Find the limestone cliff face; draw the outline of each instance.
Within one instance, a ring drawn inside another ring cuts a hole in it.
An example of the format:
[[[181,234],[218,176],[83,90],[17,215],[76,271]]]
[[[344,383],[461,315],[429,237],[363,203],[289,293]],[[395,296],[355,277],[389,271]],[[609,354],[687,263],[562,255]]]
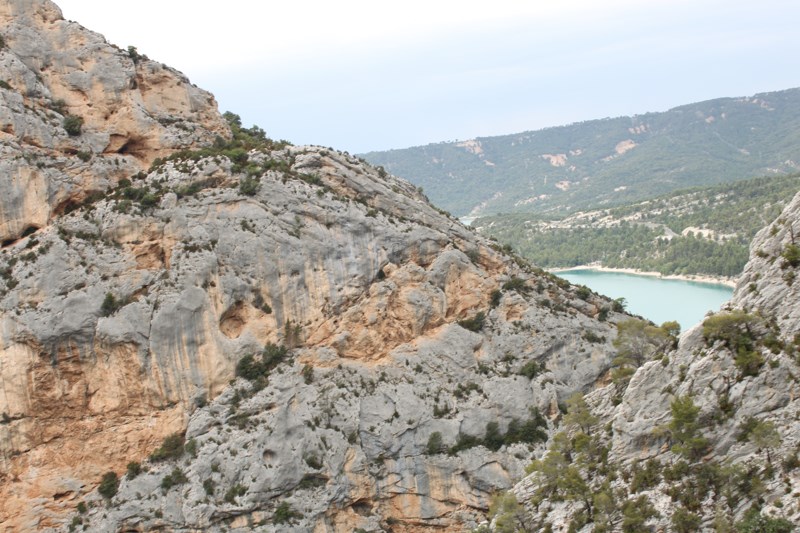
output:
[[[0,205],[0,241],[14,240],[32,229],[43,227],[56,215],[70,209],[92,194],[105,191],[119,180],[148,167],[153,159],[179,148],[188,148],[212,142],[216,135],[229,136],[229,129],[217,110],[215,101],[210,94],[195,87],[179,72],[108,44],[103,37],[63,18],[58,7],[48,0],[3,0],[0,4],[0,33],[4,44],[0,53],[0,181],[4,193]],[[64,127],[65,119],[73,121],[72,136]]]
[[[262,523],[276,531],[290,526],[303,531],[461,529],[482,520],[492,491],[508,488],[534,453],[561,401],[575,390],[590,388],[610,365],[616,313],[597,319],[608,300],[583,293],[503,252],[432,206],[413,186],[348,155],[315,147],[294,147],[270,141],[233,123],[236,140],[210,95],[194,87],[176,71],[111,46],[102,37],[65,20],[50,1],[0,0],[0,80],[0,150],[0,239],[0,527],[10,530],[66,529],[76,517],[89,530],[227,530]],[[239,360],[274,344],[290,348],[264,380],[234,378]],[[107,503],[95,490],[104,472],[123,473],[130,462],[144,462],[145,473],[127,478]],[[185,432],[191,444],[184,456],[164,462],[145,461],[169,434]],[[88,505],[86,514],[74,515],[77,504]]]
[[[596,416],[594,435],[609,453],[606,463],[615,476],[590,471],[588,459],[579,469],[588,488],[611,496],[599,506],[583,504],[574,497],[554,498],[560,489],[550,492],[541,468],[514,488],[519,501],[528,508],[523,519],[532,529],[550,524],[554,531],[566,531],[572,522],[589,531],[604,527],[617,528],[631,520],[634,512],[625,513],[625,502],[637,502],[630,508],[644,509],[649,501],[654,512],[637,527],[649,530],[731,531],[736,522],[752,524],[759,512],[763,520],[780,521],[780,531],[797,530],[800,514],[795,497],[800,487],[797,453],[800,446],[800,424],[796,423],[800,405],[800,366],[797,359],[800,303],[795,278],[800,261],[795,253],[795,237],[800,231],[800,193],[776,221],[757,235],[751,246],[751,256],[731,301],[704,325],[697,325],[682,336],[678,347],[641,366],[625,386],[606,385],[585,396],[592,413]],[[566,423],[560,428],[573,438],[582,431]],[[678,399],[693,408],[676,411]],[[586,514],[588,508],[596,513],[589,521]],[[551,441],[551,450],[564,448]],[[688,411],[694,411],[693,417],[685,418]]]
[[[106,469],[121,472],[129,461],[141,461],[169,433],[185,428],[200,448],[185,469],[197,491],[176,508],[170,499],[141,507],[142,483],[159,498],[163,469],[155,468],[118,495],[119,511],[108,513],[100,530],[138,524],[205,529],[223,526],[232,516],[271,516],[277,498],[299,490],[295,503],[308,507],[306,527],[375,526],[386,518],[458,528],[486,507],[490,492],[508,486],[530,455],[527,445],[514,445],[512,455],[474,447],[454,457],[424,454],[430,434],[439,432],[448,447],[462,434],[483,438],[488,422],[498,422],[503,433],[513,419],[527,420],[531,407],[552,415],[560,396],[592,384],[608,365],[612,326],[592,318],[606,302],[593,296],[586,302],[552,277],[516,266],[467,229],[428,205],[413,187],[348,156],[316,148],[288,147],[249,155],[249,165],[287,169],[262,171],[252,197],[239,191],[244,179],[224,157],[169,163],[103,199],[57,218],[55,223],[5,249],[2,260],[6,283],[2,301],[2,382],[4,500],[7,523],[44,527],[48,513],[72,508],[90,492]],[[259,393],[240,380],[228,387],[237,360],[271,342],[295,346],[290,359]],[[219,499],[232,487],[247,486],[249,496],[233,506],[223,500],[208,504],[202,483],[211,477],[220,488]],[[149,208],[125,199],[131,189],[151,191],[158,203]],[[533,380],[518,374],[532,360],[550,369]],[[455,323],[485,312],[484,326],[476,333]],[[524,284],[517,290],[499,290],[513,275]],[[74,457],[64,452],[65,443],[81,446],[91,444]],[[305,460],[313,453],[326,466],[310,470]],[[186,420],[186,414],[223,392],[221,397]],[[303,491],[311,473],[323,482]],[[315,378],[307,384],[301,371],[307,364]],[[375,510],[364,518],[352,507]],[[178,511],[162,524],[156,516]]]

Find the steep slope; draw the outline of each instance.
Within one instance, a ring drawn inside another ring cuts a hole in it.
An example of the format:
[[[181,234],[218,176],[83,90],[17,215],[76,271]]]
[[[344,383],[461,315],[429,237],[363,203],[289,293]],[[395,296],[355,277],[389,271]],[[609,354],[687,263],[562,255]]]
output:
[[[560,213],[589,208],[601,208],[641,200],[687,187],[720,183],[766,175],[795,172],[800,164],[800,88],[740,98],[724,98],[677,107],[666,112],[591,121],[536,131],[365,154],[367,160],[424,188],[434,203],[460,216],[481,216],[506,212]]]
[[[307,524],[336,529],[341,521],[363,527],[386,518],[454,527],[486,507],[489,494],[518,476],[544,423],[529,411],[554,414],[559,397],[589,385],[609,365],[611,325],[593,318],[608,302],[587,294],[579,299],[572,289],[540,271],[526,271],[426,203],[409,184],[378,173],[358,160],[317,148],[287,147],[249,154],[248,167],[257,177],[231,171],[232,163],[224,156],[172,161],[109,197],[75,211],[5,251],[3,404],[6,466],[5,517],[18,525],[19,511],[32,504],[37,527],[48,525],[47,512],[74,509],[108,469],[121,473],[130,461],[142,461],[169,434],[184,430],[185,414],[226,391],[187,421],[197,456],[180,460],[192,488],[180,486],[162,497],[162,480],[176,465],[156,466],[123,488],[106,517],[88,521],[100,531],[130,526],[210,529],[271,516],[278,500],[302,509]],[[510,455],[472,446],[453,457],[423,454],[431,434],[438,431],[448,447],[462,434],[482,439],[491,421],[503,435],[512,419],[532,419],[536,422]],[[268,381],[252,385],[241,379],[225,389],[241,356],[260,353],[272,343],[293,347]],[[126,202],[130,189],[145,189],[160,199],[154,207]],[[243,499],[227,502],[225,493],[241,485]],[[218,487],[209,497],[202,486],[208,478]],[[531,361],[550,370],[537,376]],[[359,510],[375,507],[370,517],[360,518]],[[257,192],[248,196],[246,183],[256,183]]]
[[[678,531],[795,531],[800,521],[797,495],[800,490],[800,426],[797,422],[800,331],[798,288],[795,281],[800,255],[795,236],[800,230],[800,193],[791,201],[778,219],[754,238],[750,258],[729,306],[682,336],[676,350],[656,352],[627,379],[619,361],[614,364],[614,382],[587,395],[584,403],[573,401],[573,412],[564,419],[559,436],[554,437],[544,458],[530,467],[531,474],[514,491],[527,510],[519,510],[508,500],[499,522],[518,519],[531,531],[549,527],[553,531],[566,531],[570,526],[582,531],[649,531],[667,528]],[[571,466],[562,462],[570,456]]]
[[[348,155],[316,147],[296,147],[270,141],[259,128],[244,129],[235,115],[220,116],[210,95],[195,88],[175,71],[109,45],[99,36],[63,19],[50,1],[1,0],[2,63],[4,132],[4,242],[0,261],[0,527],[13,531],[83,528],[92,531],[247,529],[262,522],[266,530],[312,530],[463,528],[481,520],[493,491],[509,487],[542,440],[561,399],[594,383],[611,362],[614,313],[608,300],[575,288],[511,256],[429,204],[414,186]]]

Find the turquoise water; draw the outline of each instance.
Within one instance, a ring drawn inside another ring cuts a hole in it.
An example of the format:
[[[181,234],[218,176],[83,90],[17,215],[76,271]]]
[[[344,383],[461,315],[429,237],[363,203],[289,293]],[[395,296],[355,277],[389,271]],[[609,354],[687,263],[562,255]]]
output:
[[[640,315],[658,324],[676,319],[681,325],[681,331],[685,331],[703,319],[707,311],[718,311],[721,305],[731,298],[734,289],[723,285],[688,281],[662,279],[655,277],[612,272],[603,272],[586,269],[558,272],[557,275],[575,284],[585,285],[594,291],[615,299],[623,296],[627,302],[627,309],[630,313]]]

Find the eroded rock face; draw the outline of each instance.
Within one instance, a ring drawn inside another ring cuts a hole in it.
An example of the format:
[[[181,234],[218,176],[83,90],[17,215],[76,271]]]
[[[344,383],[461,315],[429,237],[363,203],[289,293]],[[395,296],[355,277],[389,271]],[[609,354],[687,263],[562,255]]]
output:
[[[147,168],[154,159],[181,148],[189,148],[211,143],[217,135],[230,136],[228,126],[219,114],[212,95],[195,87],[179,72],[108,44],[103,37],[63,18],[57,6],[48,0],[3,0],[0,4],[0,34],[5,44],[0,53],[0,78],[4,83],[0,90],[0,186],[4,192],[0,205],[0,241],[13,241],[32,229],[44,227],[52,217],[82,203],[89,194],[105,191],[121,179]],[[68,133],[64,120],[72,120],[77,130]]]
[[[507,488],[533,453],[527,444],[514,444],[497,451],[474,445],[457,454],[427,454],[428,438],[437,431],[448,448],[463,434],[483,439],[490,421],[504,434],[513,420],[526,421],[535,409],[549,417],[558,412],[557,403],[572,391],[589,387],[609,365],[613,326],[593,318],[608,302],[593,296],[581,301],[567,284],[503,256],[462,225],[431,207],[414,187],[346,155],[308,146],[250,152],[251,179],[236,171],[225,156],[170,162],[57,220],[2,251],[2,382],[4,501],[15,502],[1,511],[5,525],[50,526],[91,492],[105,470],[123,472],[127,462],[143,460],[167,434],[188,428],[198,454],[182,467],[194,489],[162,493],[159,483],[174,465],[159,466],[121,488],[114,511],[93,513],[89,522],[100,531],[131,526],[212,529],[271,517],[279,501],[303,510],[302,527],[334,531],[345,526],[375,528],[390,517],[410,526],[460,528],[479,519],[493,490]],[[241,379],[228,387],[237,360],[271,342],[296,347],[259,392]],[[91,442],[91,450],[63,462],[53,460],[69,442],[76,446]],[[484,325],[473,332],[455,323],[475,316],[485,312]],[[519,374],[533,360],[548,368],[532,379]],[[513,275],[523,281],[524,291],[500,289]],[[242,194],[242,182],[257,181],[257,193]],[[237,500],[225,501],[227,490],[245,486]],[[139,200],[131,191],[149,191],[150,204]],[[208,496],[202,484],[210,478],[218,489]],[[312,453],[322,463],[312,468],[307,461]]]

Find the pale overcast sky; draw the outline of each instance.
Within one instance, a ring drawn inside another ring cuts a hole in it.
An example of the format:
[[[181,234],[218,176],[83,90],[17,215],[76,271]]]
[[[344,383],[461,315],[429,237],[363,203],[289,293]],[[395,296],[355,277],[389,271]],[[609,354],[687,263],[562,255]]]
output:
[[[800,2],[793,0],[740,1],[736,0],[492,0],[408,0],[390,3],[373,0],[285,0],[281,2],[244,0],[139,0],[123,3],[100,0],[56,0],[67,19],[75,20],[121,47],[136,46],[140,52],[183,71],[194,83],[216,94],[221,109],[239,113],[246,124],[259,124],[271,137],[287,139],[297,144],[318,144],[356,153],[536,129],[590,119],[665,110],[677,105],[724,96],[739,96],[800,86]]]

